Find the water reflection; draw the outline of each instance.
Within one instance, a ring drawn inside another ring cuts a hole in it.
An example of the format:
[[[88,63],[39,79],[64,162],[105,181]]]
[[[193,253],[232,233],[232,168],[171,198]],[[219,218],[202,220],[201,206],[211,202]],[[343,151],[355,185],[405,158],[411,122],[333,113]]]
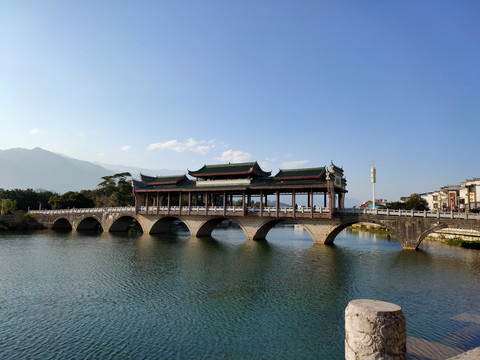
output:
[[[117,358],[134,356],[144,358],[240,358],[244,359],[343,358],[344,310],[351,298],[370,298],[394,302],[402,306],[408,320],[408,335],[420,344],[437,343],[449,348],[466,349],[480,344],[478,323],[470,321],[477,315],[480,295],[480,252],[425,242],[421,251],[403,251],[400,244],[376,234],[341,232],[332,246],[315,244],[302,229],[287,226],[270,230],[266,241],[247,241],[241,229],[217,229],[211,238],[192,238],[184,231],[162,235],[56,232],[0,236],[0,305],[0,317],[5,320],[0,325],[0,358],[23,358],[86,357]],[[55,329],[56,336],[51,336],[49,329]]]

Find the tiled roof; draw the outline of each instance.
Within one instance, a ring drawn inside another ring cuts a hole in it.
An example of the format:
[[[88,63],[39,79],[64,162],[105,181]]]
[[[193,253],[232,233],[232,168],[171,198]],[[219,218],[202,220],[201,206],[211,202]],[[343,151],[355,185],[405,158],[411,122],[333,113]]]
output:
[[[223,177],[243,175],[248,175],[250,174],[263,177],[269,176],[272,172],[266,172],[261,169],[257,162],[250,162],[246,163],[240,163],[213,165],[205,165],[197,171],[189,171],[189,175],[196,177]]]
[[[141,181],[144,183],[150,185],[163,185],[174,184],[178,184],[183,181],[187,180],[187,178],[185,174],[180,175],[166,176],[160,176],[154,177],[141,174],[140,173]]]
[[[296,180],[303,179],[319,179],[325,176],[325,167],[320,167],[318,168],[292,169],[284,170],[281,169],[275,176],[275,180],[289,180],[298,179]]]
[[[249,163],[226,164],[220,165],[207,165],[196,171],[189,171],[190,174],[200,179],[190,180],[184,175],[156,177],[141,175],[141,181],[134,180],[134,191],[144,192],[189,191],[198,192],[209,191],[252,191],[256,193],[263,189],[266,192],[272,193],[278,190],[305,189],[305,191],[312,189],[326,189],[327,185],[326,173],[327,169],[324,167],[301,169],[294,169],[280,170],[276,176],[271,176],[260,168],[257,162]]]

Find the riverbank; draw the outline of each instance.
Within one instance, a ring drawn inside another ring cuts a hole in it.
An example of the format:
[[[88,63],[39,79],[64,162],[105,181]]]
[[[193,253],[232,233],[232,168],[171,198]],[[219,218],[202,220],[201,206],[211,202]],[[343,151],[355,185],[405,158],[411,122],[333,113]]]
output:
[[[467,240],[460,238],[456,237],[452,238],[446,238],[442,236],[430,236],[426,238],[428,240],[441,242],[449,245],[461,247],[469,249],[480,249],[480,241],[474,240]]]
[[[427,238],[429,240],[441,242],[449,245],[461,247],[471,249],[480,249],[480,232],[473,230],[448,228],[439,230],[434,233],[430,234]]]
[[[18,211],[14,214],[10,215],[5,215],[0,217],[0,232],[9,231],[15,231],[34,230],[45,229],[42,225],[36,221],[35,216],[29,213],[26,213],[22,211]]]
[[[426,240],[441,242],[453,246],[461,247],[469,249],[480,249],[480,232],[464,229],[441,229],[427,236]],[[355,224],[350,227],[351,231],[366,232],[385,235],[389,238],[395,237],[391,231],[374,224],[359,223],[361,224]]]
[[[362,223],[358,223],[360,224],[355,224],[349,227],[352,231],[360,232],[359,231],[385,235],[389,238],[390,238],[394,236],[393,232],[390,231],[384,228],[374,224]]]

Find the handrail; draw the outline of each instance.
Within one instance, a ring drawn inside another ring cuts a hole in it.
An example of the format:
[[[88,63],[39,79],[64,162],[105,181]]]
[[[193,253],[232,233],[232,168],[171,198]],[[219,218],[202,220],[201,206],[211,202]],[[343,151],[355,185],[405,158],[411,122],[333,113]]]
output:
[[[348,208],[344,209],[336,209],[335,212],[347,214],[354,214],[377,215],[399,216],[410,217],[437,218],[462,219],[480,219],[480,214],[471,213],[465,212],[464,213],[458,212],[445,212],[420,210],[405,210],[397,209],[399,210],[389,209],[378,209],[356,208]]]
[[[348,214],[381,215],[403,217],[413,217],[453,219],[475,219],[480,220],[480,214],[471,213],[428,211],[384,209],[350,208],[335,209],[335,213]],[[178,212],[185,214],[199,213],[203,215],[207,211],[208,214],[223,214],[224,206],[208,206],[207,210],[202,206],[181,206],[181,210],[178,206],[148,206],[148,213],[153,215],[157,213]],[[33,214],[77,214],[113,212],[135,212],[135,206],[128,206],[126,207],[83,208],[76,209],[44,210],[30,210],[29,212]],[[293,207],[278,207],[278,214],[293,214],[294,210],[296,214],[308,214],[312,213],[312,207],[299,206],[294,209]],[[228,213],[243,213],[243,206],[227,206],[224,210]],[[313,206],[313,214],[329,214],[329,208]],[[277,207],[263,207],[262,213],[272,214],[277,212]],[[260,208],[256,207],[247,207],[245,212],[255,214],[260,213]],[[143,212],[147,212],[147,206],[139,206],[136,211]]]

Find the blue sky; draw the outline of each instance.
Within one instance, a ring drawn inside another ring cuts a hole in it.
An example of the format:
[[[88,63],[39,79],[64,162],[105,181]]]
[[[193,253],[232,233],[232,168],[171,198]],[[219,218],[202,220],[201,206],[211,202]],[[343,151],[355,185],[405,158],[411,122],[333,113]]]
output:
[[[0,149],[40,147],[84,160],[160,169],[197,169],[205,164],[255,160],[275,174],[279,168],[326,166],[331,161],[345,169],[351,202],[371,199],[370,166],[374,162],[377,168],[376,196],[394,201],[413,192],[424,192],[480,175],[480,1],[100,1],[7,1],[0,2]]]

